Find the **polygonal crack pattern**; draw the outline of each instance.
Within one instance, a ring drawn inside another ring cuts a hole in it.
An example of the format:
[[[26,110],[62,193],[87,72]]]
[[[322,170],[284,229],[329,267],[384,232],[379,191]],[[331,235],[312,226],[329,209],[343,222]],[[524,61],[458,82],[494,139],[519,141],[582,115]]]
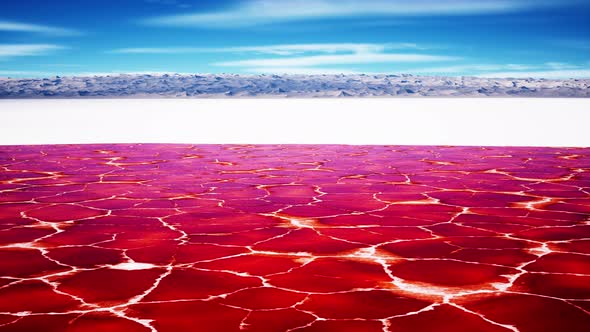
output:
[[[0,148],[0,331],[379,331],[384,332],[427,331],[589,331],[590,322],[590,149],[306,145],[124,145],[13,146]]]

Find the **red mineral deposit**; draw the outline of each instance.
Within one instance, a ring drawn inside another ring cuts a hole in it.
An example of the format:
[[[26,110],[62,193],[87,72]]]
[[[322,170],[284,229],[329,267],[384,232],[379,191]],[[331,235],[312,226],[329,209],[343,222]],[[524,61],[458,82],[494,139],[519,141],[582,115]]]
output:
[[[590,331],[590,149],[307,145],[126,145],[13,146],[0,148],[0,331],[136,331],[140,332],[215,331],[366,331],[517,332]]]

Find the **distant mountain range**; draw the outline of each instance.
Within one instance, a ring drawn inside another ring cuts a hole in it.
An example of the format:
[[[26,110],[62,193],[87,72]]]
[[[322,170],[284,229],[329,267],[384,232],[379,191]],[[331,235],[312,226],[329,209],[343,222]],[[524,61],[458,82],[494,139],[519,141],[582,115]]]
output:
[[[83,77],[57,77],[41,79],[22,79],[0,78],[0,98],[158,98],[203,98],[238,97],[404,97],[421,96],[444,97],[590,97],[590,79],[570,79],[566,80],[490,78],[468,77],[438,77],[403,75],[212,75],[179,75],[132,75],[123,74],[118,75]]]

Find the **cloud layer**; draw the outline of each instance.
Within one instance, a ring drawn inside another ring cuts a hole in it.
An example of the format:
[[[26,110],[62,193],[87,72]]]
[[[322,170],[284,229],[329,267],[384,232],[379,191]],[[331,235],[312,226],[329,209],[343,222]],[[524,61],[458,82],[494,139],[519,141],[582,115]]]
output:
[[[548,7],[565,6],[582,2],[581,0],[457,0],[450,1],[430,0],[362,0],[316,0],[312,4],[305,0],[246,0],[223,10],[211,12],[202,12],[155,17],[144,20],[146,24],[162,26],[191,27],[220,28],[233,28],[246,27],[264,24],[326,18],[342,18],[374,16],[428,16],[451,15],[492,14],[509,12]]]
[[[65,47],[57,45],[49,44],[0,44],[0,58],[7,57],[34,56],[38,56],[45,55],[64,48]]]
[[[37,33],[49,35],[62,36],[69,36],[80,35],[80,32],[72,29],[42,25],[10,21],[0,20],[0,31],[16,32]]]
[[[284,58],[272,58],[243,60],[214,63],[215,66],[236,67],[307,67],[314,66],[337,65],[365,64],[384,63],[430,62],[459,60],[459,57],[433,55],[419,54],[383,53],[365,52],[367,53],[305,56]]]
[[[307,44],[287,44],[215,48],[189,47],[128,48],[112,50],[107,53],[126,54],[158,54],[219,53],[233,53],[237,56],[241,55],[246,59],[210,63],[211,66],[223,68],[228,67],[229,71],[254,74],[347,74],[370,73],[360,70],[358,66],[381,64],[406,64],[405,70],[396,69],[373,71],[372,73],[410,73],[420,75],[473,75],[481,77],[498,77],[575,78],[590,77],[590,72],[587,67],[561,62],[548,62],[540,64],[493,64],[479,63],[463,64],[457,61],[466,59],[457,56],[429,54],[422,52],[429,49],[416,43],[329,43]],[[440,66],[433,66],[434,63],[446,63]],[[413,68],[406,65],[417,64]]]
[[[351,52],[357,53],[362,52],[382,52],[387,50],[400,49],[415,49],[420,50],[425,48],[413,43],[388,43],[382,44],[360,43],[327,43],[323,44],[287,44],[260,46],[227,47],[221,48],[185,47],[156,47],[130,48],[114,49],[108,53],[129,54],[177,54],[200,53],[253,53],[277,55],[292,55],[301,54],[309,52],[320,53],[328,53]]]
[[[386,43],[382,44],[366,43],[320,43],[318,44],[283,44],[277,45],[212,48],[176,47],[166,48],[128,48],[112,50],[108,53],[125,54],[176,54],[199,53],[224,53],[247,54],[250,58],[238,60],[211,63],[211,65],[219,67],[239,67],[241,72],[256,73],[296,73],[315,74],[323,72],[328,73],[355,73],[354,69],[330,68],[330,66],[347,65],[358,65],[388,63],[417,63],[451,61],[460,59],[459,57],[443,55],[436,55],[416,53],[416,51],[427,49],[414,43]],[[411,50],[413,53],[393,53],[392,50]]]

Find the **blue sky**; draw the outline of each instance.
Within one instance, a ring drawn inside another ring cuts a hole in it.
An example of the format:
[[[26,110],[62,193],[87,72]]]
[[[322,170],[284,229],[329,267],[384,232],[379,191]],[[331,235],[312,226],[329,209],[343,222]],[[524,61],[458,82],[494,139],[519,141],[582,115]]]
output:
[[[227,73],[250,74],[271,73],[310,74],[333,73],[372,73],[462,76],[466,75],[502,77],[590,78],[590,0],[278,0],[91,0],[83,1],[11,0],[3,1],[0,12],[0,77],[45,77],[57,75],[84,75],[118,73]]]

